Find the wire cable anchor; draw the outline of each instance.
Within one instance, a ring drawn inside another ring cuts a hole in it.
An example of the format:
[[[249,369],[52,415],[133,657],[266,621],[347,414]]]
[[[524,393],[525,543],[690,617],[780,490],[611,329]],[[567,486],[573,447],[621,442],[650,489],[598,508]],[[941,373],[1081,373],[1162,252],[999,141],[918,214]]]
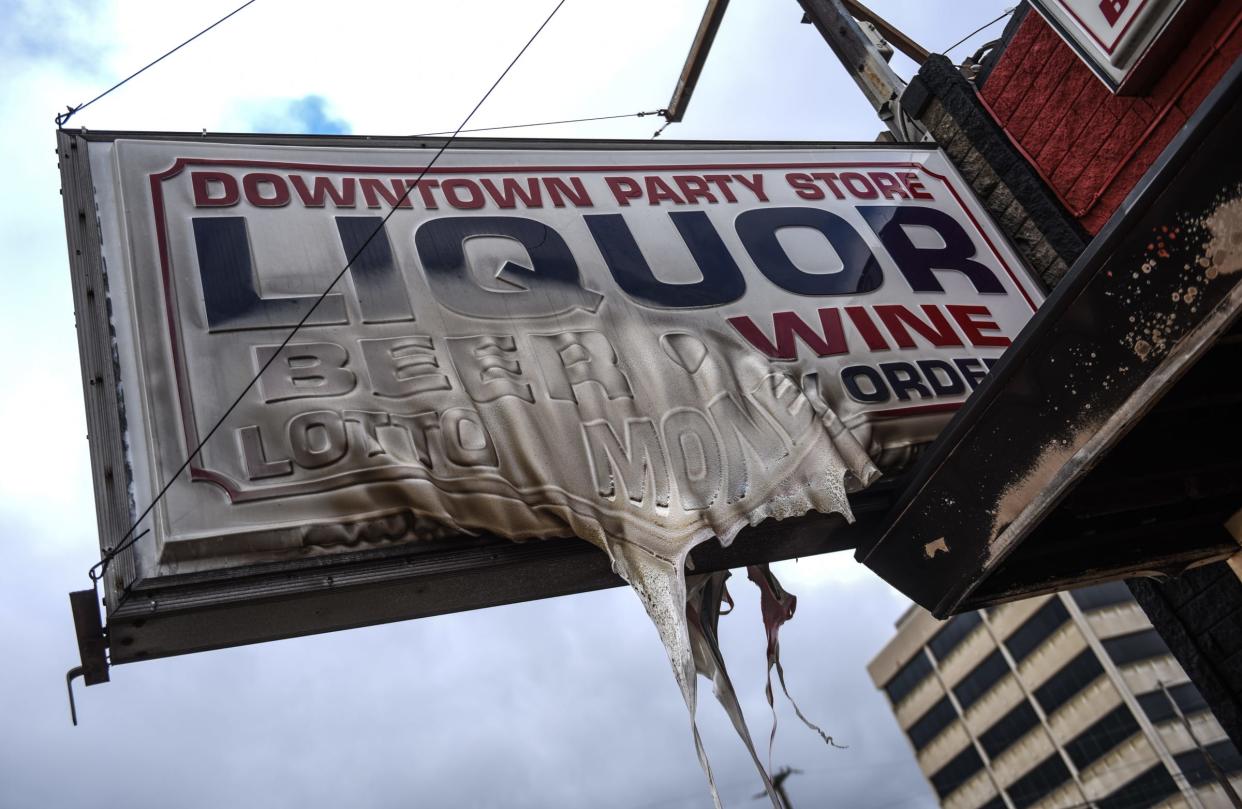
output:
[[[128,76],[102,92],[90,100],[75,106],[67,106],[66,112],[57,114],[54,118],[58,128],[62,128],[77,112],[88,107],[189,44],[229,19],[255,2],[257,0],[249,0],[226,15]]]
[[[58,129],[62,129],[65,123],[83,107],[82,103],[75,106],[71,105],[66,105],[66,111],[57,114],[54,119]]]

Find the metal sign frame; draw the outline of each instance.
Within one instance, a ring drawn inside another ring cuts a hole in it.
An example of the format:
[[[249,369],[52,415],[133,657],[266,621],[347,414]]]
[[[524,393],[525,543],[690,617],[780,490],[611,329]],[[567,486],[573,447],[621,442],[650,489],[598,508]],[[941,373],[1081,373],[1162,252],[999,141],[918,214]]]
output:
[[[113,558],[104,578],[106,637],[112,664],[585,591],[622,584],[602,552],[580,540],[555,539],[518,543],[485,534],[478,536],[244,566],[230,570],[140,578],[132,548]],[[101,250],[95,184],[86,148],[90,143],[125,138],[234,144],[436,148],[443,140],[340,137],[60,131],[58,144],[92,459],[101,552],[108,555],[144,503],[133,503],[126,457],[118,359],[113,355],[107,277]],[[690,558],[695,570],[708,571],[851,548],[873,531],[898,490],[899,478],[891,477],[850,498],[857,522],[849,526],[840,516],[815,514],[745,529],[727,549],[712,542],[698,547]],[[877,150],[936,152],[935,147],[899,144],[660,142],[659,150],[758,149],[849,147]],[[482,148],[651,150],[653,144],[629,141],[462,140],[453,144],[461,149]]]

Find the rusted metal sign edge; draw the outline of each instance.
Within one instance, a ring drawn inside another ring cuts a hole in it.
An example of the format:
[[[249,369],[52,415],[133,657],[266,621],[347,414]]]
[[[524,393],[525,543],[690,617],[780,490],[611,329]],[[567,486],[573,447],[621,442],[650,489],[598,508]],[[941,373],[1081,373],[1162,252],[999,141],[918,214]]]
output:
[[[1235,146],[1242,141],[1242,62],[1234,65],[1096,238],[984,382],[929,450],[878,539],[859,547],[856,558],[938,617],[956,613],[987,577],[1004,569],[1005,561],[1083,478],[1233,322],[1242,306],[1242,274],[1212,265],[1211,241],[1237,235],[1242,177]],[[1083,554],[1061,558],[1062,583],[1087,572]],[[1022,571],[1008,571],[1009,597],[1021,592]],[[1135,572],[1131,559],[1111,572],[1114,578]],[[1110,576],[1095,558],[1090,573],[1096,579]]]
[[[682,120],[728,6],[728,0],[709,0],[668,106],[664,114],[667,121],[673,124]]]
[[[111,543],[129,528],[131,505],[127,488],[128,475],[124,451],[118,390],[118,370],[113,358],[105,276],[98,233],[98,219],[88,157],[75,134],[58,130],[57,143],[77,337],[78,342],[95,499],[96,519],[103,553],[111,550]],[[120,581],[133,576],[134,567],[131,550],[119,554],[113,565],[114,575],[104,580],[105,592],[112,599],[117,597]]]

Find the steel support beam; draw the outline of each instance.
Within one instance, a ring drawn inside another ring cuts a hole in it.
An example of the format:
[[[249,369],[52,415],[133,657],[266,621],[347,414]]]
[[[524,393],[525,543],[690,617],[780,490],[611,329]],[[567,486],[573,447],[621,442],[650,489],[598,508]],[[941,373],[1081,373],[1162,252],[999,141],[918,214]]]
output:
[[[676,123],[682,120],[728,5],[728,0],[708,0],[707,6],[667,108],[663,113],[667,123]]]
[[[822,35],[895,138],[900,141],[919,141],[926,134],[918,123],[902,114],[899,101],[906,84],[893,70],[864,32],[841,0],[799,0],[801,6],[810,21]]]
[[[920,65],[931,56],[930,52],[885,19],[857,0],[843,0],[845,7],[856,19],[871,23],[893,47]]]

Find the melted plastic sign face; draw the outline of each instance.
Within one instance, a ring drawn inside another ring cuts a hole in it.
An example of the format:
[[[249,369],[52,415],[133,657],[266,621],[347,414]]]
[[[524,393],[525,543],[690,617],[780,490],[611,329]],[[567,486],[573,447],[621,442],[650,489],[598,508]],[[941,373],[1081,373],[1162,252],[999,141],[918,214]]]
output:
[[[575,534],[608,548],[621,570],[630,549],[678,564],[688,546],[714,535],[727,541],[747,522],[816,510],[845,512],[844,476],[870,482],[875,452],[930,440],[1032,314],[1041,299],[1036,287],[939,152],[884,149],[538,150],[463,149],[450,152],[412,189],[430,150],[296,147],[126,140],[90,144],[110,281],[136,503],[144,506],[351,256],[352,267],[159,505],[155,532],[140,544],[140,576],[156,576],[475,530],[516,538]]]

